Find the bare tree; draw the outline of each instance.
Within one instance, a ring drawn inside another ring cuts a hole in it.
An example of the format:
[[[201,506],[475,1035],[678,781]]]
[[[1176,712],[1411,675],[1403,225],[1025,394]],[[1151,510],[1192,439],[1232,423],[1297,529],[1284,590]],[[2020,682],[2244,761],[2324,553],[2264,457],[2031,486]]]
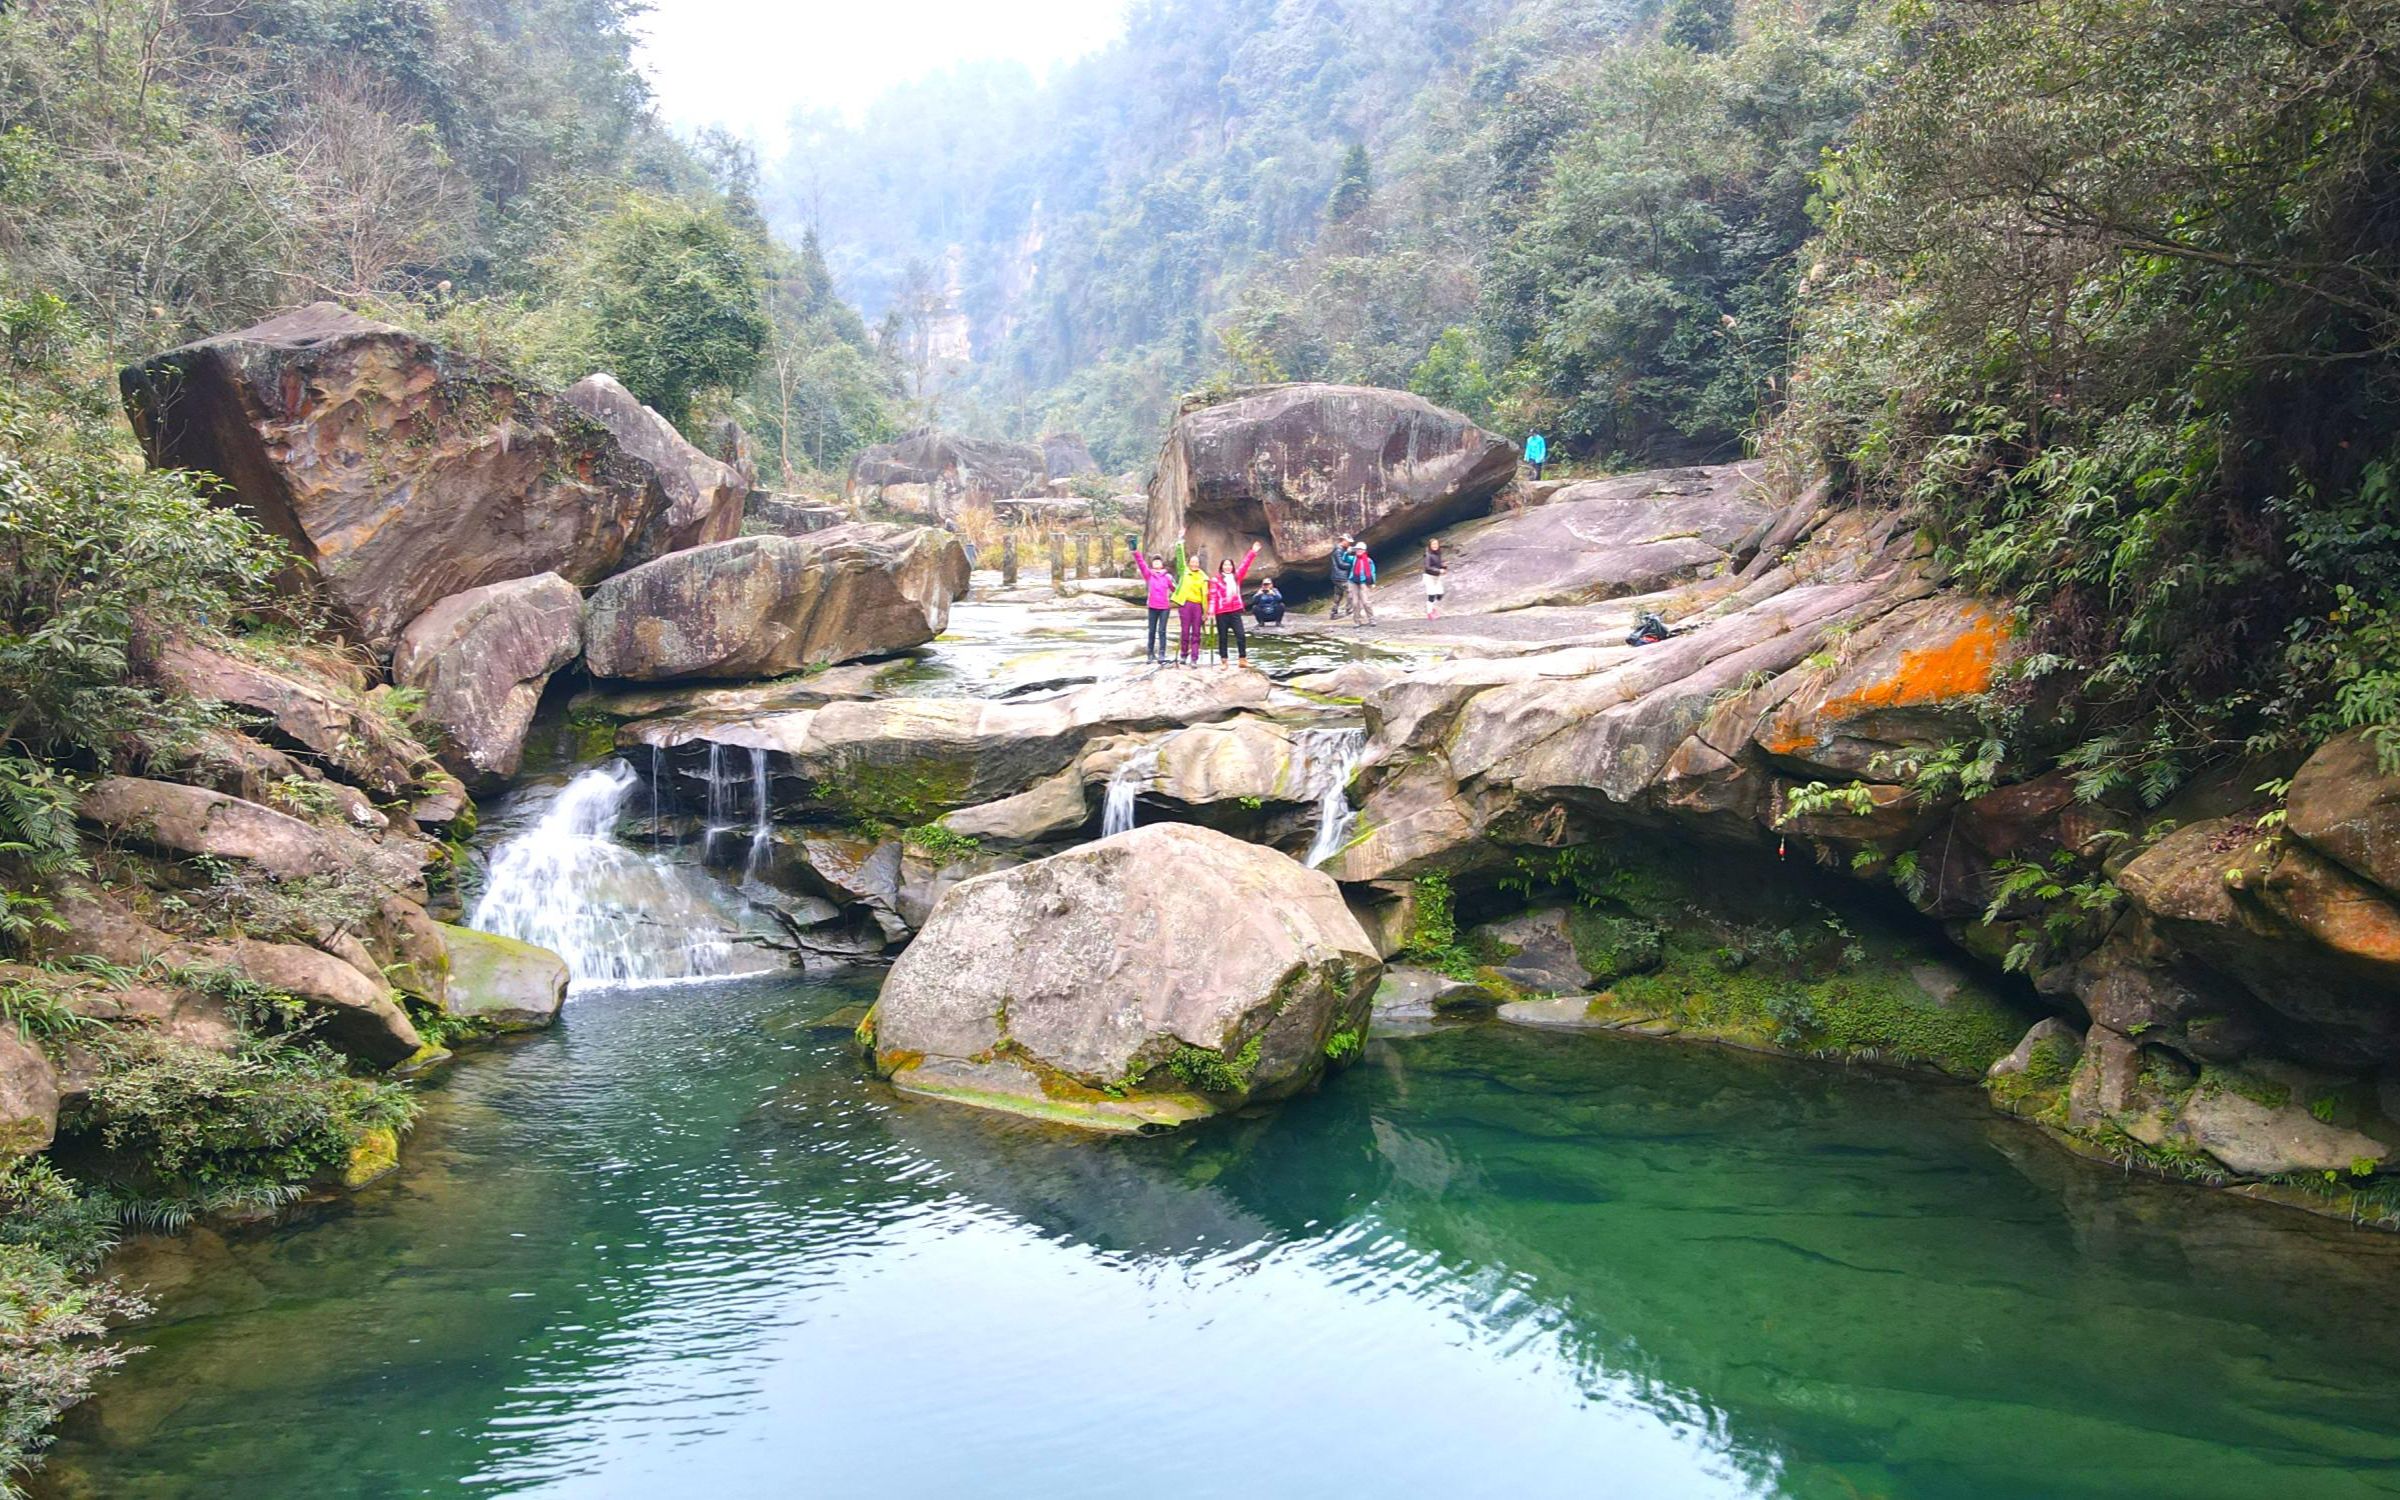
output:
[[[309,106],[282,141],[279,156],[302,193],[296,278],[339,297],[405,291],[420,273],[438,264],[457,243],[473,210],[472,193],[450,162],[433,127],[407,117],[392,90],[355,69],[339,69],[319,77],[309,92]]]

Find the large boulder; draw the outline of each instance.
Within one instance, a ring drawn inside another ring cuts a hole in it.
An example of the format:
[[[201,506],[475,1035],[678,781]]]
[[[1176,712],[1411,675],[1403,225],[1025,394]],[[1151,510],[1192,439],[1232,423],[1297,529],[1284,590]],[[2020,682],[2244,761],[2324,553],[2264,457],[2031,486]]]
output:
[[[911,512],[922,510],[942,520],[954,520],[968,507],[988,507],[1000,499],[1038,493],[1049,477],[1045,450],[1032,445],[965,437],[928,427],[910,433],[896,442],[864,449],[852,462],[845,489],[845,499],[878,500]]]
[[[1321,572],[1341,534],[1354,532],[1374,545],[1432,530],[1480,513],[1515,474],[1514,447],[1463,417],[1404,392],[1338,385],[1295,384],[1253,390],[1221,403],[1186,411],[1169,431],[1150,490],[1145,542],[1153,552],[1171,552],[1178,541],[1188,541],[1214,559],[1261,542],[1264,569]]]
[[[784,535],[802,535],[831,529],[848,523],[852,517],[841,505],[811,501],[769,490],[755,490],[747,498],[745,513],[747,530]]]
[[[892,971],[870,1020],[877,1067],[903,1089],[1108,1129],[1158,1128],[1298,1091],[1358,1049],[1382,964],[1332,880],[1284,856],[1205,829],[1163,823],[964,882],[946,893]]]
[[[1044,435],[1039,440],[1039,447],[1044,459],[1046,479],[1053,483],[1100,475],[1099,466],[1082,436],[1073,432],[1058,432]]]
[[[2175,829],[2118,870],[2115,883],[2153,931],[2184,958],[2240,986],[2273,1018],[2277,1050],[2327,1066],[2351,1067],[2400,1059],[2400,1009],[2391,1002],[2400,985],[2400,909],[2382,892],[2296,840],[2278,837],[2239,817],[2204,820]]]
[[[323,585],[339,622],[356,640],[385,652],[408,622],[442,599],[491,582],[551,572],[582,585],[612,573],[667,505],[657,474],[575,407],[488,364],[325,302],[170,351],[124,370],[120,381],[133,426],[153,464],[210,471],[227,481],[229,497],[285,542]]]
[[[429,791],[454,782],[419,745],[394,730],[384,716],[368,711],[351,695],[313,674],[276,669],[223,649],[178,637],[141,641],[136,663],[137,676],[149,685],[203,702],[234,708],[255,721],[260,732],[321,762],[329,771],[383,797]]]
[[[1832,663],[1806,669],[1752,731],[1753,740],[1772,757],[1815,778],[1864,778],[1886,782],[1906,782],[1908,764],[1977,730],[1976,699],[1989,691],[2014,653],[2008,618],[1989,604],[1970,596],[1946,595],[1906,604],[1852,632],[1837,645]]]
[[[914,647],[943,631],[952,599],[967,589],[968,567],[960,542],[938,530],[860,523],[800,537],[750,536],[675,553],[612,578],[591,594],[586,622],[586,666],[595,678],[643,681],[764,678]]]
[[[689,443],[668,419],[639,401],[611,375],[598,372],[566,389],[564,399],[607,429],[626,452],[655,472],[666,503],[652,517],[625,554],[622,565],[634,566],[674,551],[731,539],[740,533],[752,477],[733,465],[713,458]]]
[[[2293,778],[2288,794],[2286,828],[2292,835],[2384,890],[2400,891],[2400,777],[2383,773],[2378,750],[2365,731],[2353,731],[2328,742],[2312,754]]]
[[[569,988],[569,970],[556,953],[516,939],[445,924],[438,929],[447,964],[442,1004],[448,1014],[501,1032],[546,1028],[555,1021]]]
[[[423,720],[439,731],[438,753],[447,769],[476,791],[492,789],[516,773],[538,701],[552,674],[575,660],[582,650],[582,599],[578,590],[555,573],[483,586],[446,599],[412,621],[400,637],[391,663],[394,682],[424,693]]]
[[[914,827],[943,814],[1012,796],[1068,768],[1088,744],[1105,737],[1162,731],[1265,707],[1271,686],[1259,673],[1189,672],[1114,679],[1036,701],[1006,702],[961,698],[881,698],[757,715],[704,715],[643,721],[619,731],[619,749],[635,752],[636,765],[653,763],[644,750],[662,751],[668,768],[691,793],[704,797],[709,767],[727,752],[765,751],[778,808],[831,813],[859,821]]]
[[[199,965],[233,970],[266,989],[288,995],[316,1014],[323,1038],[341,1052],[381,1068],[403,1061],[417,1053],[424,1043],[388,986],[368,978],[353,964],[312,947],[239,938],[194,946],[188,951]]]

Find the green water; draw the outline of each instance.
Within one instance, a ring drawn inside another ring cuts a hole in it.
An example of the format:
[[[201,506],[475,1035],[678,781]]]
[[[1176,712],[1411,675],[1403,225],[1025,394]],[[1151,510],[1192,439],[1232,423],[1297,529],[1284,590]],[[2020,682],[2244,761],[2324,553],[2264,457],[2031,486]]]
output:
[[[838,1032],[799,1026],[855,996],[792,983],[582,996],[560,1031],[469,1060],[434,1089],[403,1175],[310,1223],[132,1258],[163,1304],[143,1354],[71,1421],[44,1488],[100,1497],[855,1496],[2346,1496],[2400,1494],[2400,1240],[2094,1169],[1983,1113],[1968,1092],[1698,1048],[1480,1027],[1378,1041],[1332,1086],[1267,1118],[1151,1141],[1086,1140],[891,1095],[858,1073]]]

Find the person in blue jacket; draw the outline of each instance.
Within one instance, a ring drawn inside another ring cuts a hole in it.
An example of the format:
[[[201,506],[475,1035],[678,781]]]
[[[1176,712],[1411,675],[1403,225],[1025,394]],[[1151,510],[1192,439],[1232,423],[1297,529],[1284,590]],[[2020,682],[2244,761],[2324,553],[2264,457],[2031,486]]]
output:
[[[1524,450],[1524,460],[1531,467],[1535,481],[1540,481],[1547,454],[1547,443],[1543,434],[1536,432],[1527,437]]]
[[[1286,602],[1274,578],[1270,577],[1252,601],[1250,609],[1261,628],[1279,628],[1286,611]]]

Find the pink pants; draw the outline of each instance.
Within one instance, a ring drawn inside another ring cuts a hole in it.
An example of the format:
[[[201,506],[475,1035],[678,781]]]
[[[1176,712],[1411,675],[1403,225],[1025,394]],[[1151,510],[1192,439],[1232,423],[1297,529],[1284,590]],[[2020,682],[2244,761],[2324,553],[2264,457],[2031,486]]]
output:
[[[1204,626],[1204,605],[1196,601],[1180,605],[1179,619],[1181,659],[1194,664],[1199,660]]]

